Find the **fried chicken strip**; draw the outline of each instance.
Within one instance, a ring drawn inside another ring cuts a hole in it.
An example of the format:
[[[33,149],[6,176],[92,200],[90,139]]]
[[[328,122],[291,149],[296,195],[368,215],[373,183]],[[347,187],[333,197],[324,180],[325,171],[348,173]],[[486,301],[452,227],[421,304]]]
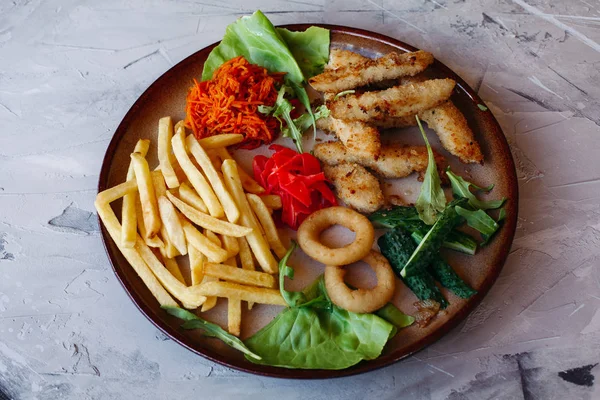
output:
[[[374,60],[368,59],[360,64],[343,66],[333,70],[329,70],[322,73],[309,79],[309,84],[316,90],[322,92],[332,92],[336,93],[377,82],[390,79],[396,79],[403,76],[413,76],[425,70],[434,60],[432,54],[424,51],[419,51],[415,52],[400,54],[393,52]]]
[[[369,92],[357,95],[351,94],[330,101],[327,105],[333,117],[345,120],[371,122],[389,117],[400,117],[412,115],[439,105],[451,96],[455,83],[452,79],[435,79],[419,83],[397,86],[386,90]]]
[[[465,117],[460,111],[450,100],[439,106],[419,113],[419,117],[426,122],[429,127],[435,131],[438,136],[443,147],[453,155],[459,158],[462,163],[483,163],[483,156],[480,146],[476,140],[472,131],[469,127]]]
[[[381,208],[384,204],[384,197],[378,179],[359,164],[351,163],[342,163],[337,165],[325,165],[323,170],[327,179],[333,183],[337,196],[349,207],[363,213],[371,213]]]
[[[313,150],[314,156],[327,165],[337,165],[343,163],[357,163],[372,170],[377,174],[385,178],[403,178],[415,172],[423,173],[427,169],[428,159],[427,151],[425,146],[405,146],[397,144],[382,147],[380,155],[377,160],[369,157],[363,157],[348,151],[341,142],[329,142],[316,145]],[[444,157],[434,152],[438,169],[443,171],[446,164]]]
[[[345,121],[330,117],[317,119],[317,128],[334,133],[348,150],[349,153],[355,154],[360,157],[377,159],[381,149],[380,135],[378,129],[363,122],[357,121]]]

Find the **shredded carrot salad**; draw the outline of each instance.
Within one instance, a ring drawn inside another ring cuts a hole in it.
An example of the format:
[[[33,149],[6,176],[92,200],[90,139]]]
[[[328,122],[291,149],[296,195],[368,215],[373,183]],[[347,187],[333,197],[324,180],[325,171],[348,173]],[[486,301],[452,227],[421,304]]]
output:
[[[258,111],[259,105],[274,106],[278,92],[275,86],[283,81],[283,73],[270,74],[265,68],[249,63],[242,55],[224,63],[215,71],[211,80],[199,82],[194,79],[194,85],[190,88],[187,96],[185,126],[191,129],[198,139],[224,133],[233,133],[242,134],[246,137],[239,147],[250,149],[255,148],[264,143],[269,143],[274,140],[279,130],[280,124],[278,120],[272,116],[263,114]]]

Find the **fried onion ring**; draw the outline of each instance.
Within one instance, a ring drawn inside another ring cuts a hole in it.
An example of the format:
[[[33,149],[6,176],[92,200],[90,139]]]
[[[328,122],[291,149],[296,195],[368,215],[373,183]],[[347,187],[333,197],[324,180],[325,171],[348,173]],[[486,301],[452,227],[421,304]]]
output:
[[[371,249],[374,238],[374,229],[371,223],[366,217],[359,213],[348,208],[342,207],[331,207],[319,210],[310,215],[300,226],[297,233],[298,242],[301,248],[307,255],[320,262],[327,265],[346,265],[358,261],[367,255]],[[326,229],[336,224],[343,226],[356,233],[355,241],[345,246],[338,248],[331,248],[321,243],[320,238],[321,233]]]
[[[362,289],[352,290],[345,283],[343,279],[346,272],[343,266],[335,266],[327,265],[324,274],[326,289],[329,296],[333,303],[342,308],[355,313],[370,313],[381,308],[390,301],[394,293],[395,287],[395,277],[390,265],[386,258],[376,251],[369,251],[371,252],[361,260],[373,267],[377,277],[377,286],[370,289]]]

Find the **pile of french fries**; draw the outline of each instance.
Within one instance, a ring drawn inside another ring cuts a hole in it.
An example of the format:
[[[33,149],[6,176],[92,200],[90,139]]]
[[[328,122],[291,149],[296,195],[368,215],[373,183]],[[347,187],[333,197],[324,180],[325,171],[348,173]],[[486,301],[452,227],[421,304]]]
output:
[[[204,312],[214,307],[219,297],[228,299],[228,332],[240,336],[242,301],[246,301],[250,310],[254,303],[284,305],[274,276],[278,271],[278,259],[284,256],[286,249],[282,243],[271,215],[274,209],[282,208],[281,200],[278,196],[264,195],[264,189],[239,166],[226,148],[242,141],[243,135],[223,134],[197,140],[192,133],[188,136],[181,121],[174,125],[170,116],[159,120],[157,146],[159,165],[152,171],[146,158],[151,144],[149,140],[139,140],[134,149],[125,182],[99,193],[94,204],[106,229],[117,246],[161,306],[179,306],[178,301],[187,309],[199,309]],[[111,207],[111,203],[123,198],[120,222]],[[189,261],[189,275],[183,265],[181,256],[187,256]]]

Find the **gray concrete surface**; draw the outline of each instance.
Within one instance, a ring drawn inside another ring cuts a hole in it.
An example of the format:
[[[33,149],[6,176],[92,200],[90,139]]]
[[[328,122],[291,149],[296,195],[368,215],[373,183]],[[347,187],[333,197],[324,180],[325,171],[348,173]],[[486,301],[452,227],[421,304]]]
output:
[[[596,364],[600,361],[600,76],[600,2],[596,0],[414,0],[400,1],[382,0],[222,1],[114,0],[2,0],[0,10],[0,398],[21,399],[265,399],[600,399]],[[151,82],[180,59],[221,38],[225,25],[259,7],[276,23],[321,22],[359,27],[389,35],[430,51],[466,79],[491,107],[509,139],[518,168],[521,196],[518,232],[504,272],[485,300],[460,327],[431,347],[404,362],[368,374],[331,381],[300,382],[263,378],[233,371],[199,358],[161,335],[132,305],[111,271],[99,237],[93,204],[100,163],[113,131],[132,103]]]

